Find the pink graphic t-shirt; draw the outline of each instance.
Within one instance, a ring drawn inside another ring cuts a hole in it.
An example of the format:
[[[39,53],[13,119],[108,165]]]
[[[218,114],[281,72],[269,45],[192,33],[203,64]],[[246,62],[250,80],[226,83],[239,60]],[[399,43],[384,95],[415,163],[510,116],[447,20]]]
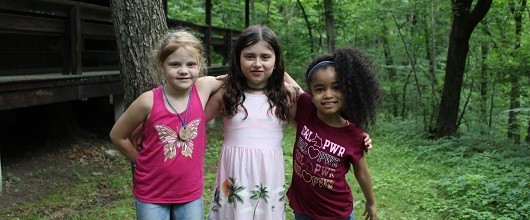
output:
[[[316,107],[312,104],[310,96],[306,92],[299,97],[295,120],[297,124],[296,138],[293,153],[293,172],[291,184],[287,193],[289,204],[294,212],[306,215],[313,219],[347,219],[353,211],[353,198],[351,190],[346,180],[345,175],[350,169],[352,163],[357,163],[362,156],[364,143],[362,129],[352,123],[340,128],[330,126],[318,119]]]
[[[143,126],[143,148],[139,153],[134,171],[134,182],[133,193],[137,199],[143,202],[164,204],[173,203],[184,203],[199,199],[202,195],[204,180],[204,154],[206,142],[205,125],[205,117],[201,101],[195,86],[191,86],[191,95],[187,115],[185,111],[180,113],[180,117],[166,108],[162,85],[160,87],[153,89],[154,101],[150,116]],[[185,141],[178,138],[178,133],[183,124],[180,118],[186,119],[186,127],[191,131],[189,140]]]

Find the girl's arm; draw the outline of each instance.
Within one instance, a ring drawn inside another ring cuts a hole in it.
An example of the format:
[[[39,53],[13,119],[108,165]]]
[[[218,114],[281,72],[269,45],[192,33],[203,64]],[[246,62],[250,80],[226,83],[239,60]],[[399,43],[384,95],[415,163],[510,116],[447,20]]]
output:
[[[366,219],[370,219],[373,220],[377,219],[376,205],[375,196],[373,190],[371,176],[369,169],[364,157],[362,157],[359,161],[353,165],[354,170],[354,174],[366,200],[365,209],[362,216],[366,215]]]
[[[296,128],[296,123],[294,120],[295,115],[296,117],[296,112],[297,106],[296,102],[299,96],[304,92],[297,82],[286,72],[284,74],[284,84],[289,94],[290,105],[289,108],[289,118],[290,118],[289,122],[292,126]]]
[[[146,120],[151,108],[153,100],[153,93],[150,91],[139,96],[127,109],[121,117],[117,120],[109,134],[110,138],[112,142],[122,154],[128,158],[132,163],[136,163],[138,152],[129,138],[137,127]]]
[[[222,97],[224,93],[225,90],[226,89],[222,88],[212,95],[208,101],[204,110],[205,115],[207,122],[215,118],[220,114],[222,107]]]
[[[201,97],[202,105],[203,103],[203,108],[205,107],[211,95],[218,91],[224,84],[224,76],[212,77],[214,76],[202,76],[204,77],[199,77],[195,83],[196,86]]]

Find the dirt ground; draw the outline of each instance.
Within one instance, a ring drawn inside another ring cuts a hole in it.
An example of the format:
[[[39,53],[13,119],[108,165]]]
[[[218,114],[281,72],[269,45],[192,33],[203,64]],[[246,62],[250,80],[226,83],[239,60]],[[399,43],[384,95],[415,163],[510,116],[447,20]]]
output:
[[[2,176],[3,181],[2,186],[3,196],[0,196],[0,207],[5,208],[36,199],[61,189],[61,187],[74,186],[80,181],[78,176],[89,175],[103,175],[111,171],[109,167],[110,160],[117,159],[123,159],[120,153],[116,151],[118,158],[111,158],[104,152],[109,149],[115,149],[108,139],[108,133],[114,122],[112,108],[108,106],[108,100],[102,99],[96,99],[83,102],[74,103],[67,105],[51,105],[27,108],[8,111],[0,111],[0,144]],[[71,125],[70,121],[75,121],[75,132],[65,135],[64,130],[70,131],[73,129],[63,129],[65,125]]]
[[[94,137],[77,137],[61,141],[53,141],[37,146],[29,146],[4,150],[2,154],[3,195],[0,200],[0,207],[6,207],[33,200],[41,197],[57,190],[58,186],[69,186],[74,185],[80,180],[74,175],[100,175],[109,171],[106,165],[112,159],[105,155],[105,150],[112,148],[110,141],[104,139],[100,137],[92,136]]]

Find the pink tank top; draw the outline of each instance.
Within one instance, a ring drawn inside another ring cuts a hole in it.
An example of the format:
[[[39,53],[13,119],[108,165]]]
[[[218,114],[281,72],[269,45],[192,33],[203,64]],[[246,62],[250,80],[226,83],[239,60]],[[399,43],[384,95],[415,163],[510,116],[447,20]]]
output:
[[[206,142],[205,125],[205,116],[200,98],[195,86],[191,87],[191,96],[187,116],[185,112],[179,112],[182,119],[186,118],[186,127],[191,130],[191,136],[187,142],[178,138],[178,133],[182,126],[182,122],[180,118],[166,108],[162,85],[160,87],[153,89],[154,101],[150,116],[143,126],[143,148],[139,153],[134,171],[134,182],[133,193],[137,199],[143,202],[164,204],[189,202],[198,199],[202,196],[204,180],[204,154]]]

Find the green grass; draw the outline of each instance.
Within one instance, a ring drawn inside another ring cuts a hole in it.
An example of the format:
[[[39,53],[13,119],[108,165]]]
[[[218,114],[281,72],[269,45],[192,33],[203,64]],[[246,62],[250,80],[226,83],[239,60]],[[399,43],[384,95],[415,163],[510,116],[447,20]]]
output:
[[[498,134],[483,135],[470,133],[457,138],[451,138],[433,141],[423,138],[423,133],[414,122],[381,123],[370,133],[375,147],[366,157],[372,174],[374,189],[378,206],[378,219],[528,219],[530,211],[530,155],[529,145],[517,145],[509,143]],[[64,186],[57,182],[58,190],[40,199],[8,208],[0,208],[0,215],[10,219],[135,219],[134,202],[131,192],[131,174],[129,165],[124,159],[112,161],[116,172],[100,176],[76,174],[80,182],[75,186]],[[209,126],[205,165],[205,174],[204,207],[206,216],[211,200],[216,174],[223,134],[221,125]],[[288,126],[283,143],[287,186],[291,182],[292,162],[292,148],[294,140],[294,129]],[[364,208],[364,197],[351,171],[347,177],[354,194],[356,205],[354,210],[356,219],[362,219]],[[292,211],[288,206],[287,219],[293,219]],[[18,213],[15,217],[5,213]]]

